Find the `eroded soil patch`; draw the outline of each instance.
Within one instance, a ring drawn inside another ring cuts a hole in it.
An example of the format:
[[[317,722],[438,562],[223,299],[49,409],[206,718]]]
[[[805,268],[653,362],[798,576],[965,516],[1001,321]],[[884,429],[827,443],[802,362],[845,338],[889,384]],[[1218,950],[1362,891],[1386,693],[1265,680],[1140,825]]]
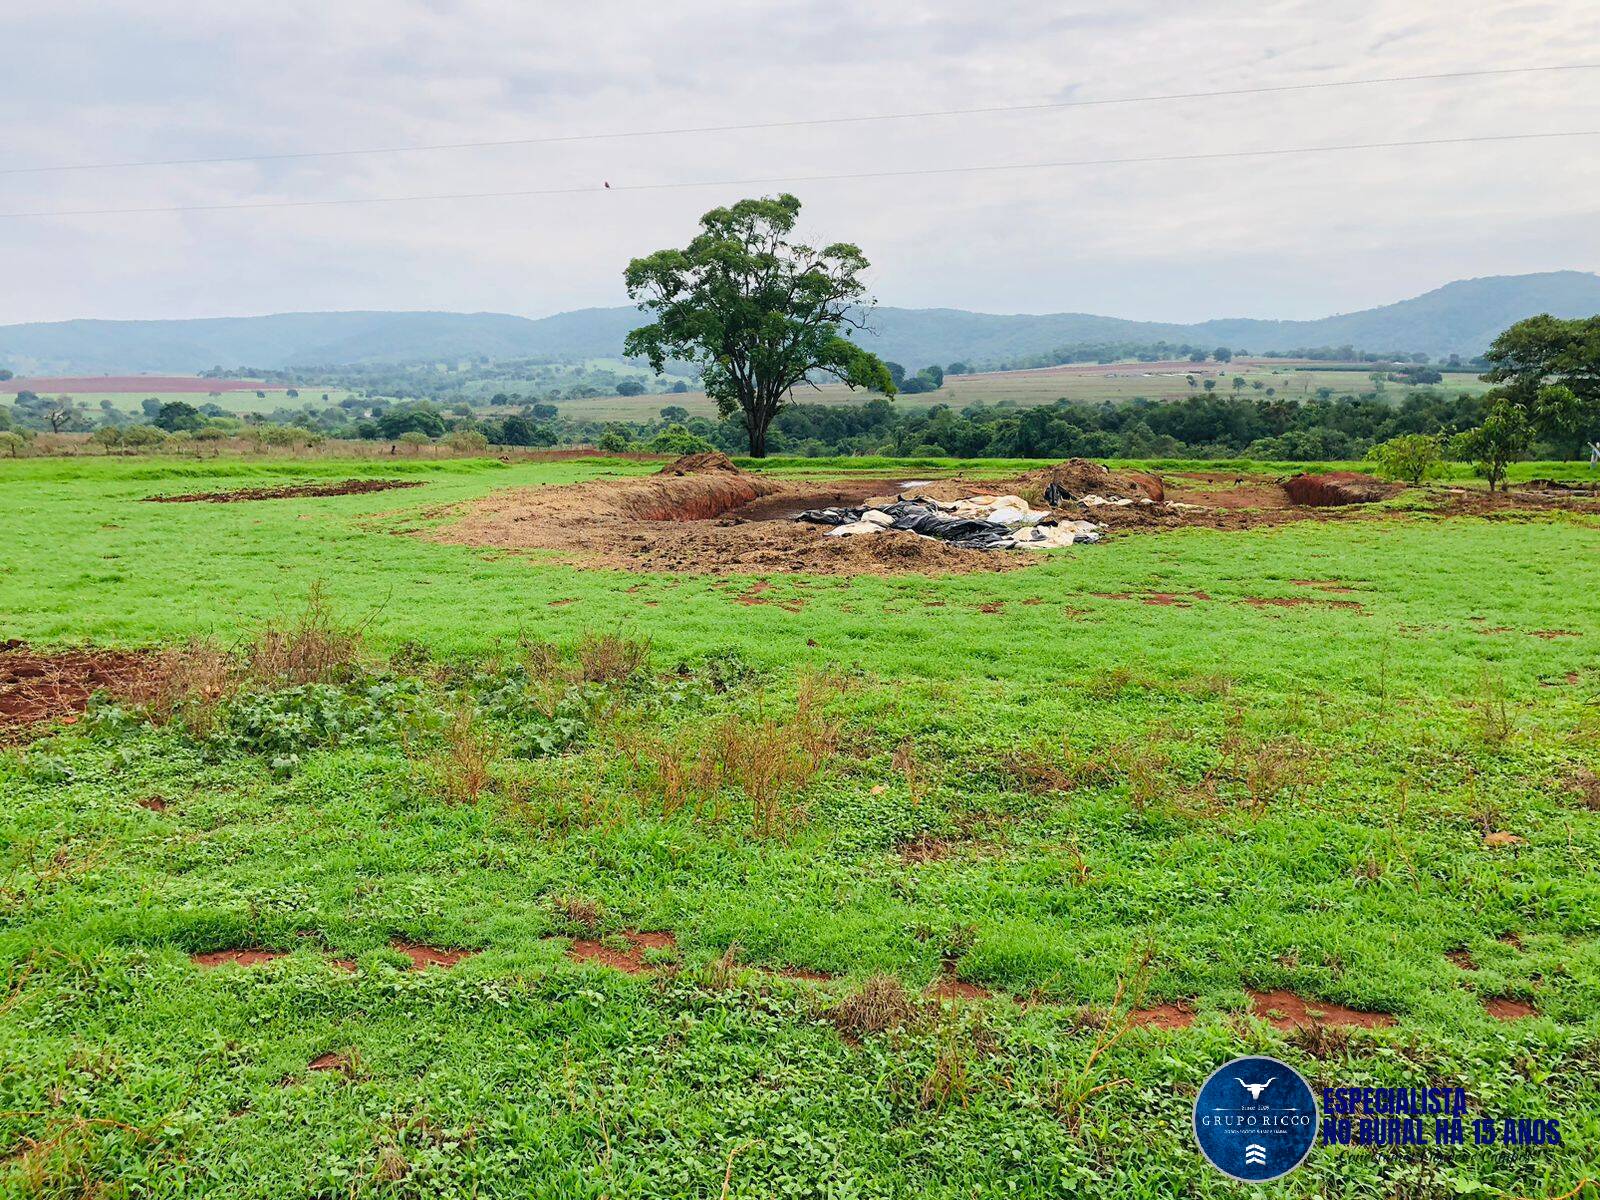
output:
[[[1483,1002],[1485,1010],[1492,1018],[1504,1021],[1518,1020],[1536,1016],[1537,1010],[1533,1004],[1525,1000],[1509,997],[1487,997]]]
[[[146,502],[163,503],[185,503],[200,502],[227,503],[290,498],[321,497],[367,493],[423,486],[424,481],[415,480],[365,479],[352,478],[334,483],[290,485],[238,489],[226,491],[169,495],[154,495],[143,498]]]
[[[628,945],[625,951],[597,939],[573,938],[567,953],[570,960],[577,962],[592,962],[630,974],[644,974],[652,969],[645,957],[649,951],[670,952],[676,950],[676,938],[671,932],[624,930],[621,935]]]
[[[1129,1022],[1132,1026],[1171,1030],[1188,1028],[1194,1023],[1195,1015],[1191,1007],[1184,1003],[1163,1003],[1132,1011],[1129,1015]]]
[[[160,656],[146,652],[81,649],[47,652],[31,650],[24,642],[0,642],[0,743],[17,738],[28,725],[55,719],[71,719],[84,711],[91,696],[101,689],[128,700],[149,696],[162,676],[163,666]]]
[[[287,956],[287,951],[258,948],[229,948],[191,955],[191,962],[203,969],[210,969],[227,965],[256,966]]]
[[[472,955],[472,951],[454,948],[440,947],[398,939],[390,941],[391,948],[407,956],[411,961],[413,969],[422,970],[435,966],[445,969],[450,969]]]
[[[1263,992],[1249,991],[1252,1013],[1281,1030],[1290,1030],[1297,1027],[1338,1026],[1365,1028],[1380,1028],[1395,1025],[1395,1017],[1385,1013],[1356,1010],[1339,1004],[1315,999],[1305,1000],[1286,988]]]

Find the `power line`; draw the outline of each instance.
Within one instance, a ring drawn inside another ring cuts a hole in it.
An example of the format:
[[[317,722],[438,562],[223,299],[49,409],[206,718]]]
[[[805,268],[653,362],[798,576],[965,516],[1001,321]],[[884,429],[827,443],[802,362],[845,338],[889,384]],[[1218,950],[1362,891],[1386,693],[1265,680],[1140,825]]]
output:
[[[53,210],[0,213],[0,219],[133,215],[388,204],[432,201],[538,197],[626,191],[652,191],[715,187],[753,186],[981,173],[1207,161],[1372,150],[1378,150],[1600,136],[1600,130],[1492,135],[1169,155],[1106,158],[765,177],[630,184],[587,185],[559,188],[283,201],[252,201],[217,204],[105,209]]]
[[[1541,66],[1497,68],[1274,85],[1220,90],[904,112],[610,132],[332,150],[15,167],[0,167],[0,175],[58,173],[83,171],[319,159],[642,138],[781,129],[992,114],[1051,111],[1064,109],[1220,98],[1326,89],[1364,87],[1397,83],[1600,69],[1600,63],[1576,63]]]

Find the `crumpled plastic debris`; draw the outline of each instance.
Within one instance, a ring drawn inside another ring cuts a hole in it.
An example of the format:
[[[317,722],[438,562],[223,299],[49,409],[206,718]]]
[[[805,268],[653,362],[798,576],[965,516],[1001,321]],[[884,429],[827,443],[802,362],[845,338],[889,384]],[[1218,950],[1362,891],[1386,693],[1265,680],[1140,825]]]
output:
[[[940,540],[960,548],[991,550],[1021,547],[1045,549],[1099,541],[1101,527],[1090,521],[1057,521],[1048,511],[1034,510],[1020,497],[983,495],[947,503],[920,496],[909,499],[903,497],[879,508],[828,508],[803,511],[794,519],[814,524],[832,526],[826,536],[854,536],[880,533],[892,528]]]

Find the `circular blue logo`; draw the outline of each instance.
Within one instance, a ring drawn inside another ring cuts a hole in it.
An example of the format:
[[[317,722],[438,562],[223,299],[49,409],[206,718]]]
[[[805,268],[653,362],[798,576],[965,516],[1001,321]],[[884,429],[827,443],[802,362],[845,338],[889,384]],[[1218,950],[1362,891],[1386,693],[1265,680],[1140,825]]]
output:
[[[1317,1138],[1320,1114],[1312,1088],[1295,1069],[1272,1057],[1252,1056],[1237,1058],[1217,1069],[1205,1082],[1196,1098],[1193,1120],[1194,1132],[1200,1151],[1211,1164],[1229,1176],[1247,1183],[1274,1180],[1301,1165]]]

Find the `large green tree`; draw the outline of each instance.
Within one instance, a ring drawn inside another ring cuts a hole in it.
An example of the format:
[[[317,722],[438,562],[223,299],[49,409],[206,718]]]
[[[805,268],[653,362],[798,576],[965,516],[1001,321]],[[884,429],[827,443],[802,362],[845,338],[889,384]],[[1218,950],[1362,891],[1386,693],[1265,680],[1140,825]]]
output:
[[[630,261],[624,276],[629,296],[655,320],[627,335],[625,353],[647,359],[659,375],[670,358],[698,364],[706,393],[724,416],[741,415],[753,456],[765,456],[768,428],[799,386],[827,378],[893,396],[895,388],[885,363],[850,339],[864,327],[871,304],[860,276],[870,264],[857,246],[838,242],[819,249],[790,239],[802,204],[791,194],[774,198],[750,199],[710,211],[700,219],[701,232],[683,249],[668,249]]]
[[[1600,316],[1567,320],[1544,314],[1518,322],[1499,335],[1484,356],[1492,366],[1482,379],[1499,385],[1490,395],[1491,401],[1503,400],[1520,408],[1533,432],[1569,455],[1577,453],[1586,442],[1600,438]]]

